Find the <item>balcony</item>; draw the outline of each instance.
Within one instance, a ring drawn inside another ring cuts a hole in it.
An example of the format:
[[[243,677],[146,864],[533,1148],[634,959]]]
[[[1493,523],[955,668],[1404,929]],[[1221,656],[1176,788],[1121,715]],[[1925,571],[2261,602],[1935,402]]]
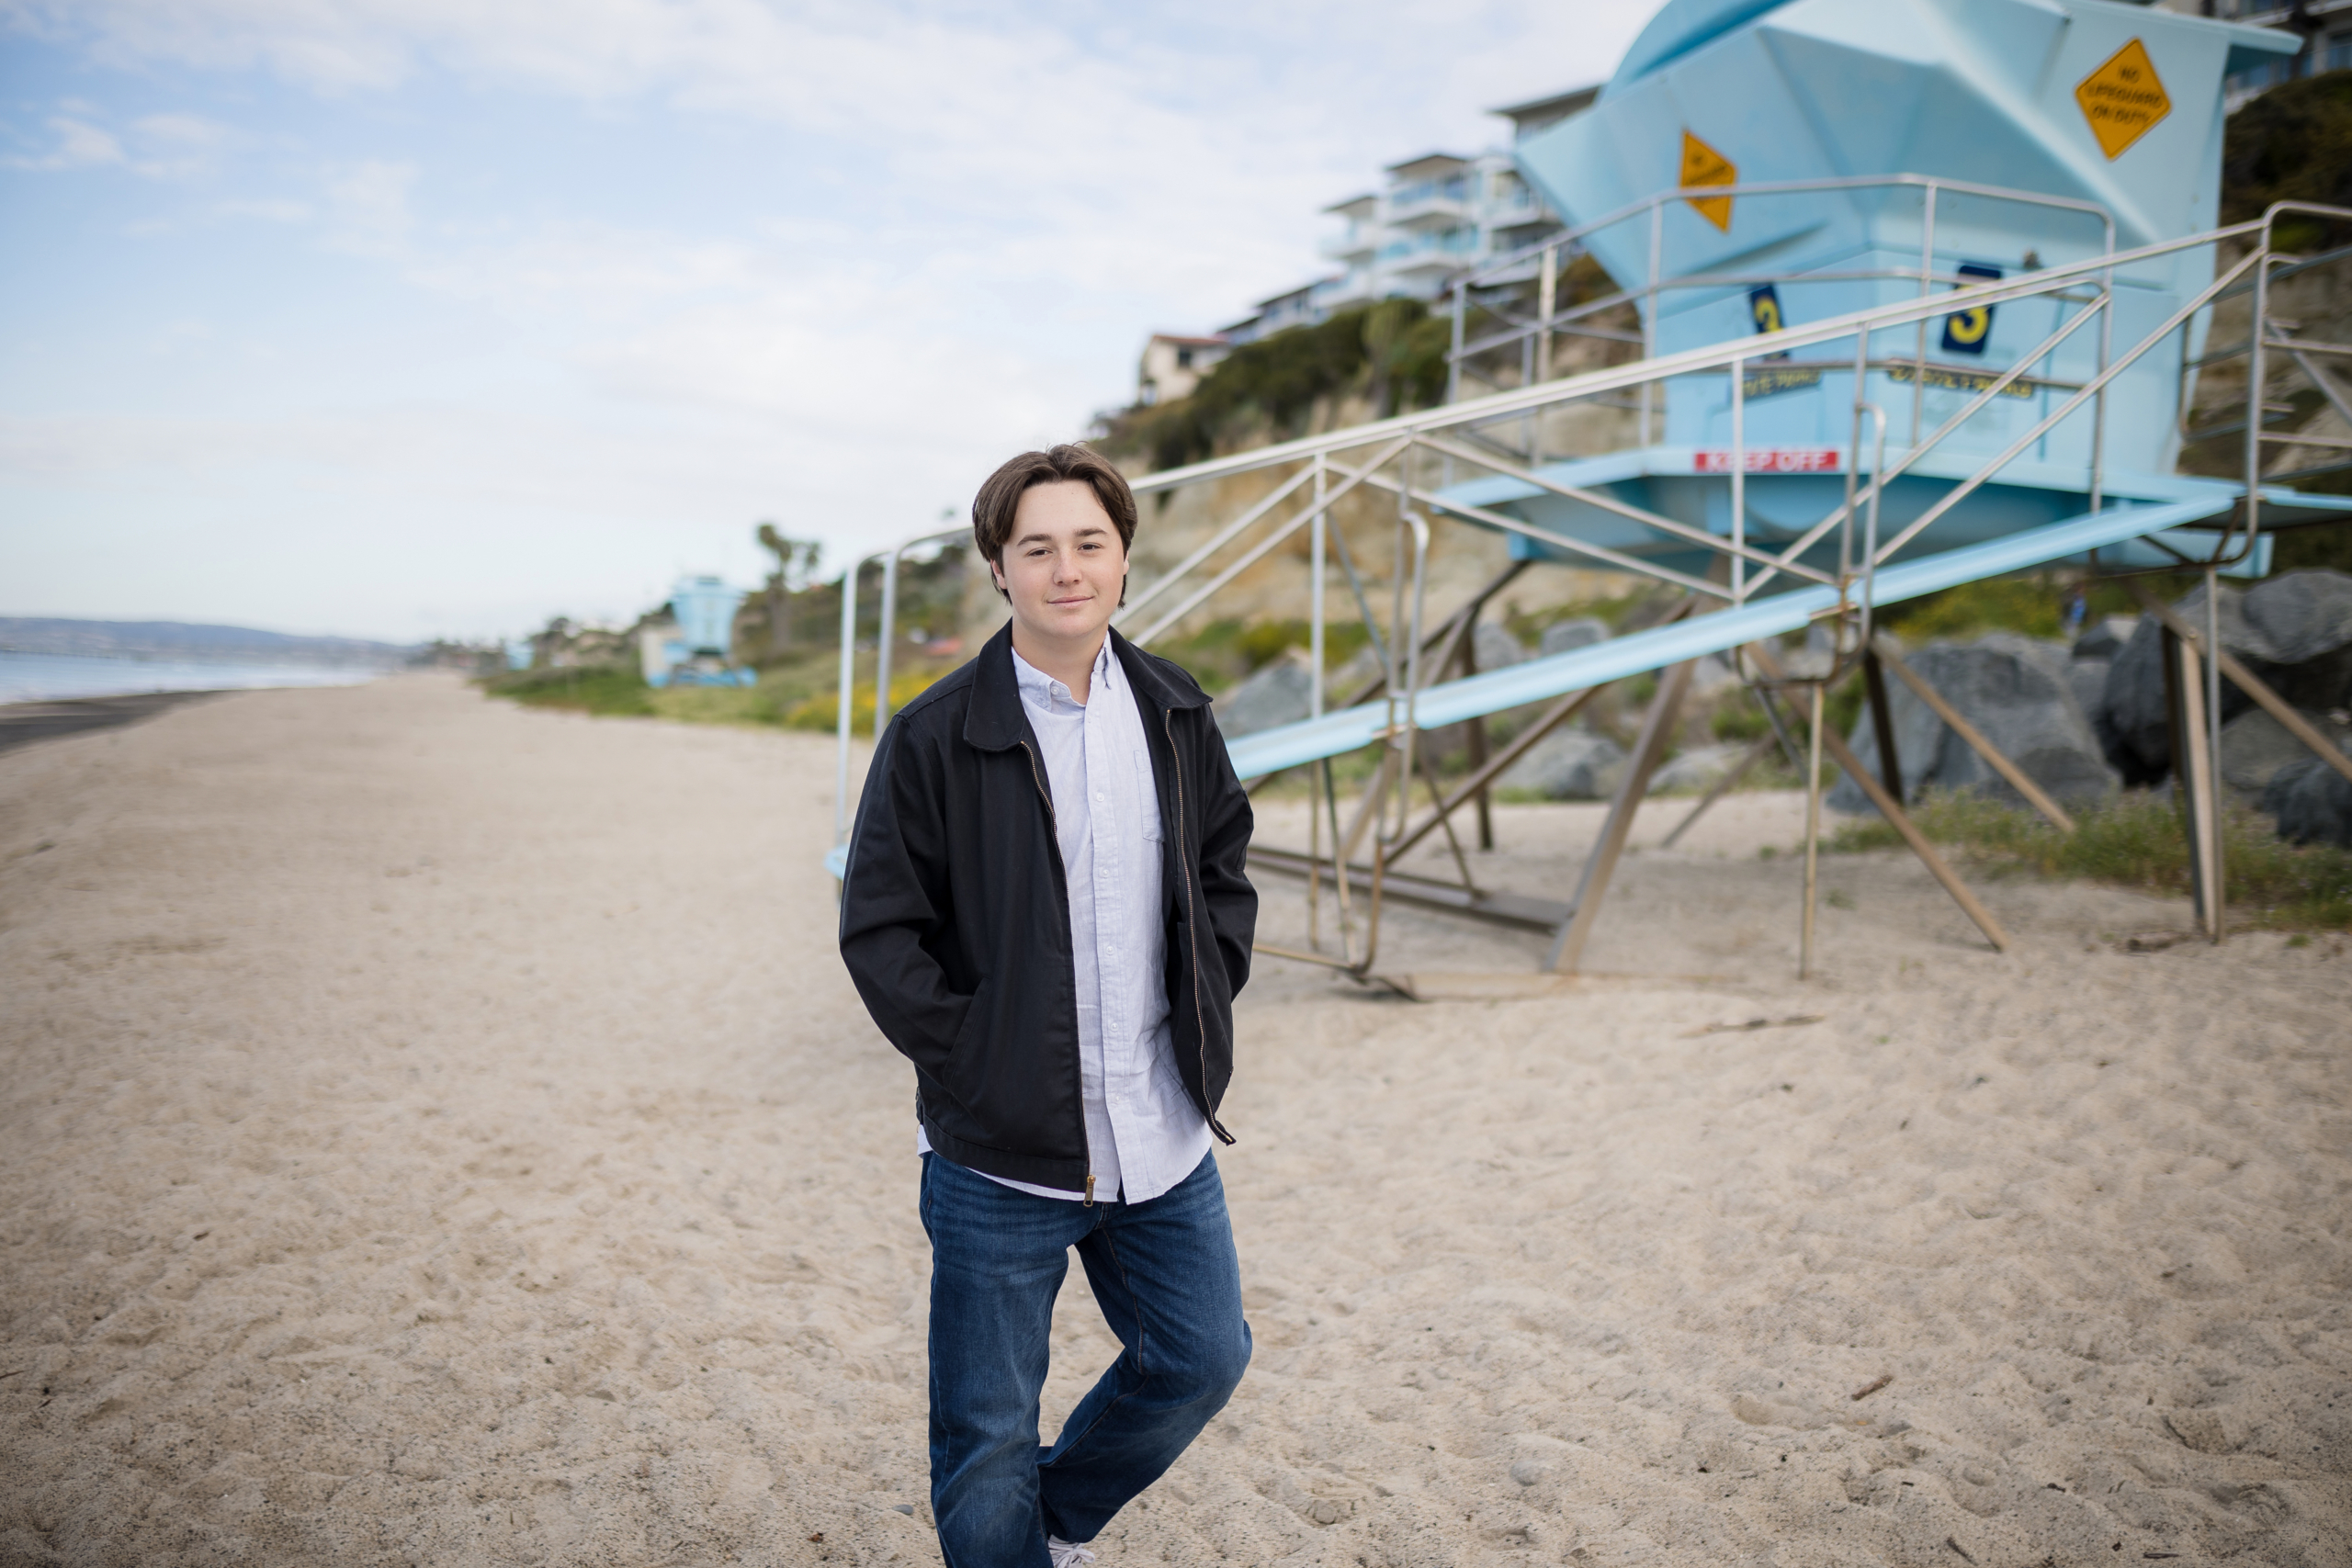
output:
[[[1371,258],[1378,248],[1377,232],[1369,226],[1351,224],[1343,233],[1322,236],[1317,244],[1318,254],[1326,258],[1352,265]]]
[[[1437,191],[1403,197],[1393,197],[1385,204],[1385,220],[1390,226],[1403,228],[1447,227],[1473,220],[1475,207],[1465,193]]]
[[[1392,225],[1412,228],[1449,226],[1471,220],[1475,210],[1468,180],[1458,175],[1447,178],[1416,181],[1391,187],[1383,197],[1383,210],[1385,220]]]

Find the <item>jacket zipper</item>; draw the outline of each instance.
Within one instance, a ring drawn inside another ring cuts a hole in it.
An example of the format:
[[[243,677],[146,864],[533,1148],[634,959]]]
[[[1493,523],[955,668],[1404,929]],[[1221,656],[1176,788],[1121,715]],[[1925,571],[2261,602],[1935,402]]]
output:
[[[1184,888],[1190,931],[1190,952],[1204,1112],[1215,1135],[1229,1146],[1237,1141],[1224,1129],[1207,1105],[1205,1032],[1205,1010],[1202,1002],[1198,954],[1201,934],[1184,834],[1185,815],[1182,759],[1173,739],[1172,710],[1163,708],[1163,727],[1170,753],[1177,795],[1177,865]]]
[[[1031,762],[1033,778],[1047,809],[1049,823],[1055,840],[1054,861],[1058,866],[1059,859],[1057,820],[1049,787],[1044,778],[1036,753],[1025,739],[1018,742]],[[1086,1149],[1085,1160],[1088,1168],[1081,1206],[1092,1206],[1096,1178],[1091,1168],[1091,1141],[1085,1124],[1081,1086],[1080,1127],[1082,1146]],[[1066,906],[1069,895],[1065,886]],[[1080,1073],[1082,1087],[1082,1060]]]

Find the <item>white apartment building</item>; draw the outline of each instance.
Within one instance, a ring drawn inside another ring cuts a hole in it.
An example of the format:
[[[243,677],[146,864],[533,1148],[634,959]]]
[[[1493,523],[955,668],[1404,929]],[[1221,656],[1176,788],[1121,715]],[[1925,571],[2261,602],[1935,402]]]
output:
[[[2157,8],[2270,28],[2300,35],[2304,46],[2298,55],[2278,57],[2229,78],[2224,105],[2231,111],[2274,85],[2326,72],[2352,69],[2352,0],[2153,0]]]
[[[1138,365],[1136,406],[1148,407],[1190,395],[1203,375],[1225,355],[1231,344],[1224,336],[1191,336],[1158,333],[1148,339]]]
[[[1337,309],[1394,297],[1434,299],[1455,272],[1512,254],[1556,231],[1559,221],[1521,175],[1510,151],[1493,150],[1473,154],[1431,152],[1386,166],[1382,186],[1324,209],[1340,224],[1317,247],[1338,272],[1259,302],[1251,316],[1223,330],[1226,339],[1240,344],[1295,324],[1319,321]],[[1490,111],[1511,121],[1513,142],[1592,103],[1597,85]]]

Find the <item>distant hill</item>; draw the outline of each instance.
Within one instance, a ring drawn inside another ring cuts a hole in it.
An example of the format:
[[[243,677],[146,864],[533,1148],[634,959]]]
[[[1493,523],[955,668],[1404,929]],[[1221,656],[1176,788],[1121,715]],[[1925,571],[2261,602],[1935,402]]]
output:
[[[214,663],[252,662],[286,664],[389,667],[406,663],[417,651],[410,647],[355,638],[293,636],[254,628],[171,622],[119,622],[39,617],[0,617],[0,652],[138,659],[160,659]]]

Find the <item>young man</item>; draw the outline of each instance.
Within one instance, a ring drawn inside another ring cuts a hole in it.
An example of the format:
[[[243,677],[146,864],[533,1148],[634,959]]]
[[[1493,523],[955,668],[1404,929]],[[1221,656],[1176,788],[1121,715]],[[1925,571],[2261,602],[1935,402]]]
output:
[[[1013,457],[985,482],[974,504],[974,536],[1013,618],[977,657],[902,709],[876,747],[859,808],[842,888],[840,949],[875,1022],[916,1068],[922,1216],[934,1249],[929,1337],[933,1504],[947,1568],[1068,1568],[1117,1510],[1159,1477],[1227,1400],[1250,1359],[1236,1256],[1211,1139],[1232,1141],[1216,1117],[1232,1067],[1231,999],[1248,978],[1257,898],[1243,872],[1252,817],[1201,689],[1178,667],[1136,649],[1108,627],[1124,593],[1136,505],[1122,476],[1085,447],[1062,446]],[[1123,1349],[1048,1447],[1037,1441],[1052,1311],[1072,1246]]]

